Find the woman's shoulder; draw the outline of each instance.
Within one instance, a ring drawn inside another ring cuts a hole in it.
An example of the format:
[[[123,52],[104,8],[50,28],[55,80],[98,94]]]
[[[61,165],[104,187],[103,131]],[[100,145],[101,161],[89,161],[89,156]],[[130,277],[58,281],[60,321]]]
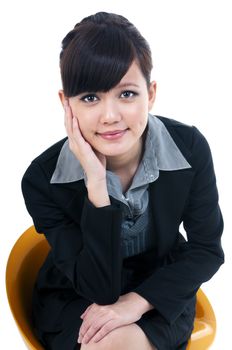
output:
[[[182,152],[186,157],[187,159],[191,161],[191,158],[199,155],[199,152],[209,153],[210,149],[207,140],[200,130],[196,126],[188,124],[178,120],[162,116],[156,115],[156,116],[164,125],[176,144]]]
[[[67,139],[67,137],[65,137],[52,145],[40,153],[37,157],[32,160],[30,165],[28,167],[25,174],[24,173],[24,177],[26,173],[27,175],[33,170],[37,168],[38,169],[40,168],[46,175],[46,177],[50,178],[56,166],[59,155],[62,148]]]
[[[173,129],[177,132],[179,132],[183,134],[188,134],[193,132],[193,130],[194,126],[183,122],[176,119],[166,117],[158,115],[155,115],[155,117],[159,119],[165,126],[168,129]]]
[[[157,115],[154,116],[159,119],[165,127],[168,132],[171,136],[174,141],[180,148],[184,147],[186,150],[190,151],[191,149],[193,133],[194,133],[194,128],[193,126],[180,121],[179,120]]]
[[[62,145],[66,142],[67,138],[66,136],[65,138],[64,138],[53,144],[49,147],[40,153],[33,161],[37,161],[41,163],[45,162],[58,157],[62,147],[64,146]]]

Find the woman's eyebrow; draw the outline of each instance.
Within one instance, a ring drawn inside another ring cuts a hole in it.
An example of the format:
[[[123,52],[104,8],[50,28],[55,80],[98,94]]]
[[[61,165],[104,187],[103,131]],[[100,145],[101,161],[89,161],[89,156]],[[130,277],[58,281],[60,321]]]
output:
[[[138,85],[134,83],[129,82],[127,83],[122,83],[116,86],[116,88],[126,87],[129,86],[134,86],[138,88],[139,88],[139,85]]]

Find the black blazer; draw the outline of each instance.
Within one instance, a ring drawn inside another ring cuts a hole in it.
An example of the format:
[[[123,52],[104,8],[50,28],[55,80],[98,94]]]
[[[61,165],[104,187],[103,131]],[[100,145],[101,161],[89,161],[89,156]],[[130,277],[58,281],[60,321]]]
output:
[[[77,294],[96,304],[110,304],[116,302],[119,296],[129,290],[138,293],[152,304],[168,322],[173,322],[183,311],[187,304],[195,295],[202,283],[210,279],[224,261],[224,257],[220,241],[223,228],[223,219],[218,203],[218,193],[210,148],[205,138],[196,127],[183,124],[175,120],[157,116],[165,125],[173,139],[192,168],[173,171],[160,171],[158,179],[149,185],[149,197],[153,215],[153,229],[157,245],[149,251],[123,260],[121,256],[120,237],[122,210],[120,202],[110,196],[111,205],[97,209],[88,199],[87,191],[83,180],[62,184],[49,184],[61,149],[67,138],[58,142],[32,161],[22,178],[22,189],[27,209],[32,217],[36,230],[40,233],[44,233],[51,247],[51,251],[38,276],[36,286],[37,294],[47,298],[47,313],[53,313]],[[187,242],[180,238],[179,227],[182,222],[188,238]],[[136,276],[130,275],[132,263],[141,274]],[[55,292],[59,294],[58,301],[49,309]],[[125,287],[127,278],[131,283],[129,288]]]

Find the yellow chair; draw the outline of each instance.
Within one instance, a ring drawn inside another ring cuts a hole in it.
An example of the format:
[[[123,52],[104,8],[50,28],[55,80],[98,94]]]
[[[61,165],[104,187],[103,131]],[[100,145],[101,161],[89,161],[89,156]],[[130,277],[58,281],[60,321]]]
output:
[[[44,350],[44,347],[39,342],[34,334],[31,319],[32,292],[34,283],[35,283],[37,273],[45,258],[50,248],[43,234],[38,234],[35,230],[34,226],[32,226],[23,233],[16,242],[12,249],[8,259],[6,270],[6,287],[9,304],[14,318],[21,334],[28,348],[34,350]]]
[[[207,297],[201,289],[199,289],[197,294],[196,315],[194,323],[194,328],[189,342],[186,350],[205,350],[209,349],[213,342],[216,334],[216,320],[214,312],[212,307]]]
[[[9,304],[14,318],[21,334],[28,348],[32,350],[45,350],[41,345],[34,334],[31,319],[32,290],[34,285],[37,273],[45,258],[50,248],[43,234],[38,234],[33,225],[19,237],[11,251],[6,268],[6,287]],[[197,292],[197,307],[194,328],[188,345],[187,350],[207,350],[213,342],[216,331],[216,321],[214,313],[209,301],[201,289]]]

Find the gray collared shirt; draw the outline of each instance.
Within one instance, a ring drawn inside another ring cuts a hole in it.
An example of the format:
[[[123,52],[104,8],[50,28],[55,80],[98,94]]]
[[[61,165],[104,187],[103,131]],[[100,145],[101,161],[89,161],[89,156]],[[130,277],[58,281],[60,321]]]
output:
[[[148,187],[149,183],[156,181],[159,176],[159,170],[164,170],[168,171],[191,168],[191,166],[184,157],[166,128],[162,121],[149,113],[144,149],[144,154],[135,174],[130,187],[125,194],[123,194],[120,179],[116,174],[108,170],[106,172],[107,187],[109,195],[122,202],[123,213],[122,232],[122,253],[125,258],[142,252],[151,247],[154,241],[154,232],[153,236],[150,229],[149,210],[149,203]],[[64,183],[76,181],[83,179],[87,183],[86,175],[80,163],[69,148],[68,139],[64,144],[59,155],[56,167],[51,179],[51,184],[56,183]]]

